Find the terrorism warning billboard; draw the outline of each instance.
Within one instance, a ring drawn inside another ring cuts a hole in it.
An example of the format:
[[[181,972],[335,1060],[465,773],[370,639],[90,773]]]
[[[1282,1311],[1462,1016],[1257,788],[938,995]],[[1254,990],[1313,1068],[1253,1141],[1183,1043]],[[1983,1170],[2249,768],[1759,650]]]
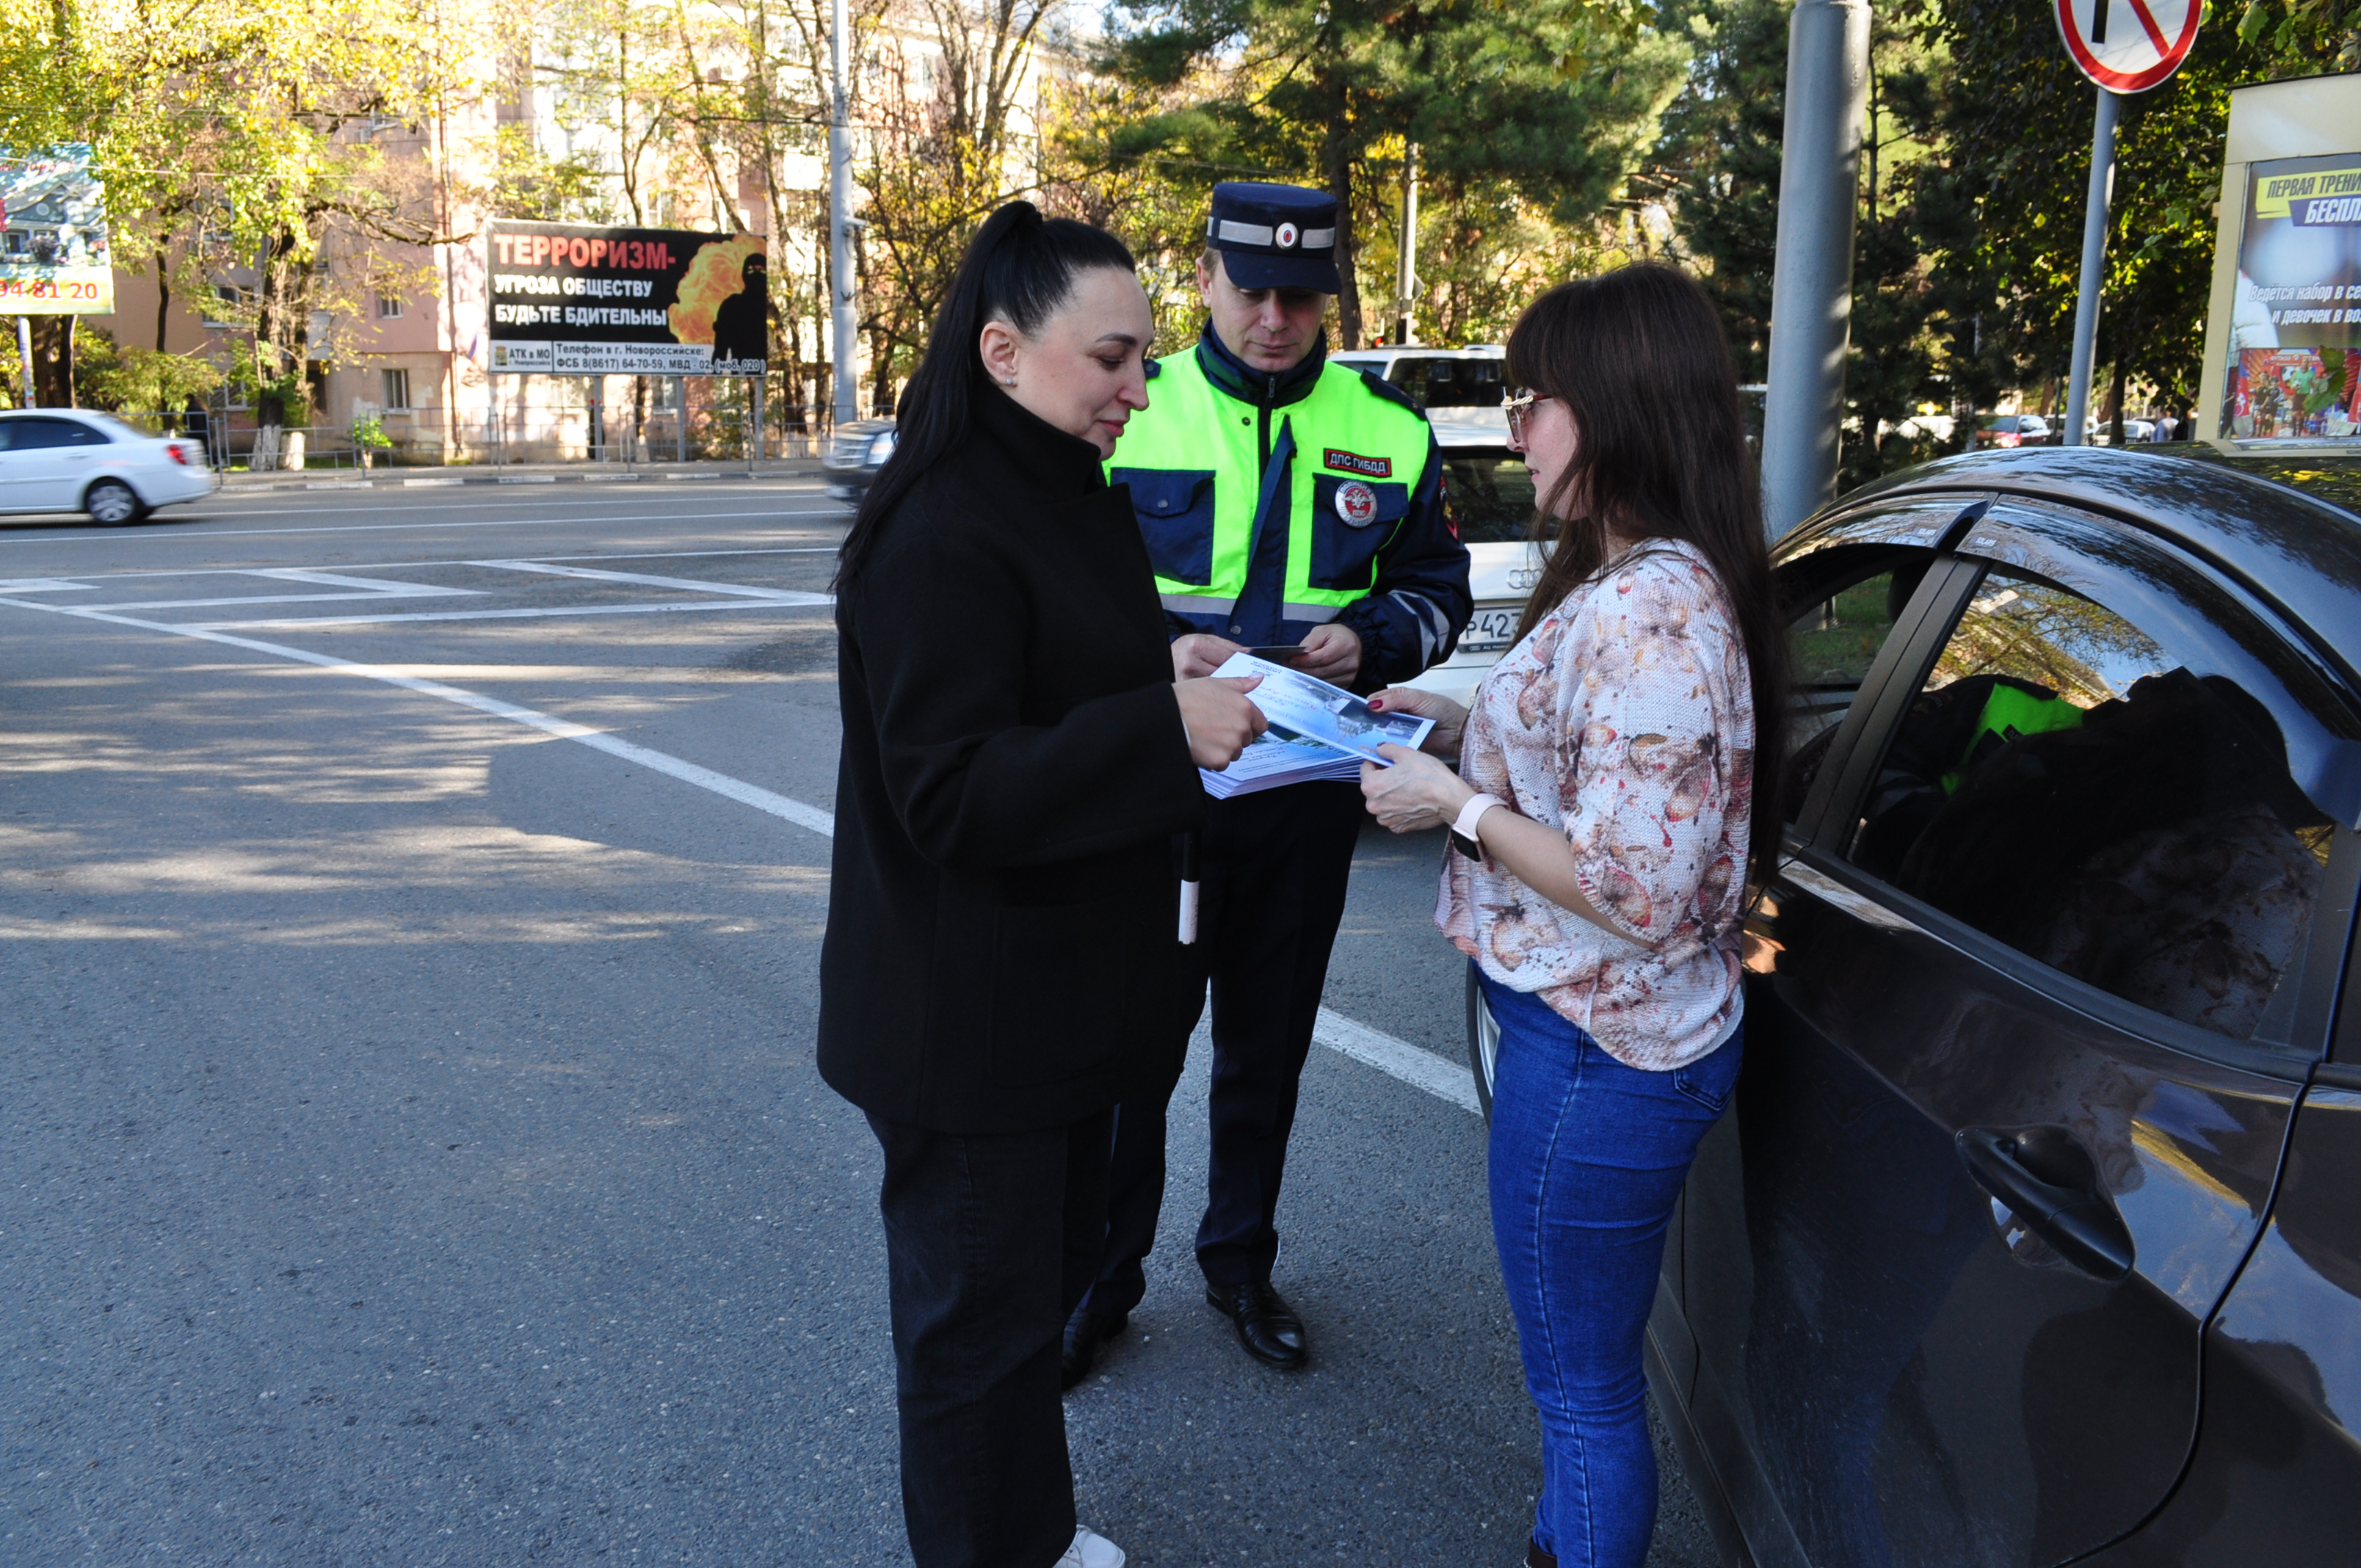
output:
[[[0,153],[0,316],[38,314],[105,314],[114,312],[111,258],[103,190],[86,146],[66,146],[23,157]]]
[[[759,376],[767,368],[767,242],[763,236],[661,229],[606,227],[494,219],[489,231],[491,369],[497,373]]]

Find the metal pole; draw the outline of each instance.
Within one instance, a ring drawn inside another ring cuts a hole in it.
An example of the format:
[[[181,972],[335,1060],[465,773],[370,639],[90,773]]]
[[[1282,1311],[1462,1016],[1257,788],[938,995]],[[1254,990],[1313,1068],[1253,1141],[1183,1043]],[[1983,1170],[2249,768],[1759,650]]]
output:
[[[687,461],[688,455],[687,435],[688,412],[686,391],[687,381],[686,376],[675,376],[674,380],[675,398],[675,435],[676,460],[683,463]]]
[[[2097,326],[2101,310],[2108,219],[2115,162],[2115,137],[2121,104],[2121,95],[2101,87],[2096,106],[2067,403],[2064,445],[2084,445]]]
[[[1798,0],[1791,16],[1771,335],[1762,455],[1762,494],[1766,532],[1775,540],[1834,497],[1839,466],[1861,147],[1868,80],[1870,13],[1866,0]]]
[[[832,296],[833,405],[835,421],[840,426],[857,418],[857,324],[851,234],[851,146],[847,71],[849,38],[846,0],[830,0],[830,57],[832,97],[829,138],[830,188],[830,271]]]
[[[1397,316],[1395,340],[1398,345],[1411,345],[1414,340],[1412,298],[1416,286],[1415,268],[1418,201],[1418,148],[1413,144],[1406,148],[1401,191],[1400,231],[1398,245]]]
[[[748,444],[749,457],[749,477],[755,477],[763,455],[763,426],[764,377],[751,377],[752,432]]]
[[[22,398],[21,407],[29,408],[38,407],[38,402],[29,318],[20,314],[16,319],[16,336],[20,362]]]

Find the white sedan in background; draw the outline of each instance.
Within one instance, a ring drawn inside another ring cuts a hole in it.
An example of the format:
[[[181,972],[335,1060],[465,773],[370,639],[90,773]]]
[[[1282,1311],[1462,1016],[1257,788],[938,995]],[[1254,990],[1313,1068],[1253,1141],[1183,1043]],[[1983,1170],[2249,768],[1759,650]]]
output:
[[[1505,350],[1497,344],[1449,348],[1411,345],[1334,353],[1331,359],[1380,377],[1414,398],[1426,411],[1444,461],[1444,508],[1471,557],[1472,619],[1451,657],[1407,684],[1467,704],[1483,676],[1511,645],[1524,603],[1538,581],[1543,550],[1530,539],[1536,507],[1532,482],[1521,458],[1507,448]]]
[[[1524,604],[1540,576],[1543,548],[1531,538],[1535,511],[1534,484],[1521,457],[1506,446],[1504,424],[1489,419],[1466,420],[1454,409],[1430,411],[1444,467],[1444,507],[1471,556],[1472,617],[1452,656],[1407,684],[1467,704],[1484,675],[1511,645]]]
[[[209,466],[202,444],[189,437],[149,435],[110,415],[86,411],[59,409],[0,412],[0,514],[80,511],[104,524],[134,523],[157,507],[202,499],[219,488],[220,479]]]

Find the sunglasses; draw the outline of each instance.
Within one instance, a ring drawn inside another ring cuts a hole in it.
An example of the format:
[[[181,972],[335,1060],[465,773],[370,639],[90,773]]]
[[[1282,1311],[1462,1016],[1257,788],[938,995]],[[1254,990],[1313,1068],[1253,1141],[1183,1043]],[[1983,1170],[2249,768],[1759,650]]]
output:
[[[1513,395],[1504,396],[1502,404],[1511,439],[1521,444],[1525,439],[1530,420],[1537,404],[1546,400],[1546,396],[1529,389],[1521,389]]]

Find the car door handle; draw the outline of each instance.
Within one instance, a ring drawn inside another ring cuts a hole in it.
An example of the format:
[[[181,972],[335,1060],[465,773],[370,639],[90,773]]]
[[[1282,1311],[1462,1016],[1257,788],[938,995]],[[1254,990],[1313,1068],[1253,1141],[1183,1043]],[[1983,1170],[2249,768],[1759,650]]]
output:
[[[1956,1149],[1972,1179],[2070,1265],[2104,1281],[2121,1280],[2130,1273],[2135,1257],[2134,1239],[2104,1191],[2094,1161],[2066,1129],[2052,1125],[2012,1129],[1968,1128],[1956,1135]]]

